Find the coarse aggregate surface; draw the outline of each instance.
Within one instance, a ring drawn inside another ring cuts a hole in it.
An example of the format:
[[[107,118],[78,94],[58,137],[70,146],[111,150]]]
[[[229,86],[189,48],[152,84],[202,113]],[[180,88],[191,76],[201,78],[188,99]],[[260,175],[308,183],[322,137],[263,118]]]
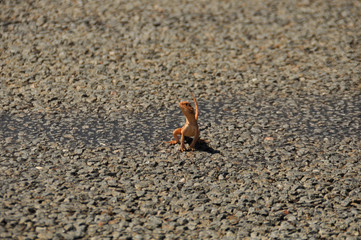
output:
[[[333,1],[329,0],[234,1],[116,0],[93,1],[77,0],[45,0],[25,1],[1,0],[0,8],[0,239],[361,239],[361,2],[356,0]],[[200,110],[199,121],[202,141],[197,144],[195,151],[179,152],[179,145],[170,146],[164,142],[171,140],[173,130],[185,122],[177,104],[181,100],[191,100],[191,91],[196,95]]]

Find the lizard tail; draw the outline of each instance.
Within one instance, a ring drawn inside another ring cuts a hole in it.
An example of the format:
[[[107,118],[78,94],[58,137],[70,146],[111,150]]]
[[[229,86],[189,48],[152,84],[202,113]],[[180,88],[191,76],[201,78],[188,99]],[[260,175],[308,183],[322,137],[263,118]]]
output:
[[[195,116],[195,120],[199,120],[198,119],[199,112],[197,102],[195,98],[193,93],[191,93],[195,104],[195,110],[196,108]]]

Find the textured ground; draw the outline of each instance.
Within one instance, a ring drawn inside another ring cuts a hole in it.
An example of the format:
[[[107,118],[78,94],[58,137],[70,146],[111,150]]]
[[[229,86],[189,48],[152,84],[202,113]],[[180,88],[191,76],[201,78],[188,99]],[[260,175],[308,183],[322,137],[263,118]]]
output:
[[[116,1],[49,0],[25,1],[2,0],[0,6],[0,239],[285,239],[361,239],[361,65],[361,2],[356,0],[326,1],[171,1]],[[191,90],[199,100],[201,137],[205,141],[199,144],[194,152],[179,153],[178,146],[169,146],[163,142],[170,140],[173,129],[182,125],[185,120],[177,106],[180,100],[191,100]]]

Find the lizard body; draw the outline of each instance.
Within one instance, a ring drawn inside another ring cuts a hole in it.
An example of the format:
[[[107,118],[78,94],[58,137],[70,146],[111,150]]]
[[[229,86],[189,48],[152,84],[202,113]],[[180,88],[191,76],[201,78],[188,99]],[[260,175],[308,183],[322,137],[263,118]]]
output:
[[[195,111],[190,102],[184,101],[180,102],[179,105],[183,114],[184,114],[186,118],[186,122],[184,126],[182,128],[178,128],[173,131],[173,136],[175,140],[169,141],[168,143],[172,145],[178,143],[179,139],[178,135],[181,135],[181,142],[180,151],[184,151],[186,150],[185,143],[185,136],[188,137],[193,137],[193,140],[189,147],[190,149],[194,149],[195,145],[199,138],[200,132],[199,127],[197,121],[199,112],[197,102],[192,92],[192,96],[195,104]]]

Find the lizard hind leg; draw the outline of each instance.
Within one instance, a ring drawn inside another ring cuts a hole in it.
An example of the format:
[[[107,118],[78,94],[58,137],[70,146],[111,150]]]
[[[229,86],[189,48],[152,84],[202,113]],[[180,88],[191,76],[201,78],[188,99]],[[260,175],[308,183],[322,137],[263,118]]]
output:
[[[182,134],[181,133],[182,128],[178,128],[173,131],[173,136],[175,140],[170,141],[166,142],[170,144],[170,145],[177,144],[179,141],[179,137],[177,136]]]

